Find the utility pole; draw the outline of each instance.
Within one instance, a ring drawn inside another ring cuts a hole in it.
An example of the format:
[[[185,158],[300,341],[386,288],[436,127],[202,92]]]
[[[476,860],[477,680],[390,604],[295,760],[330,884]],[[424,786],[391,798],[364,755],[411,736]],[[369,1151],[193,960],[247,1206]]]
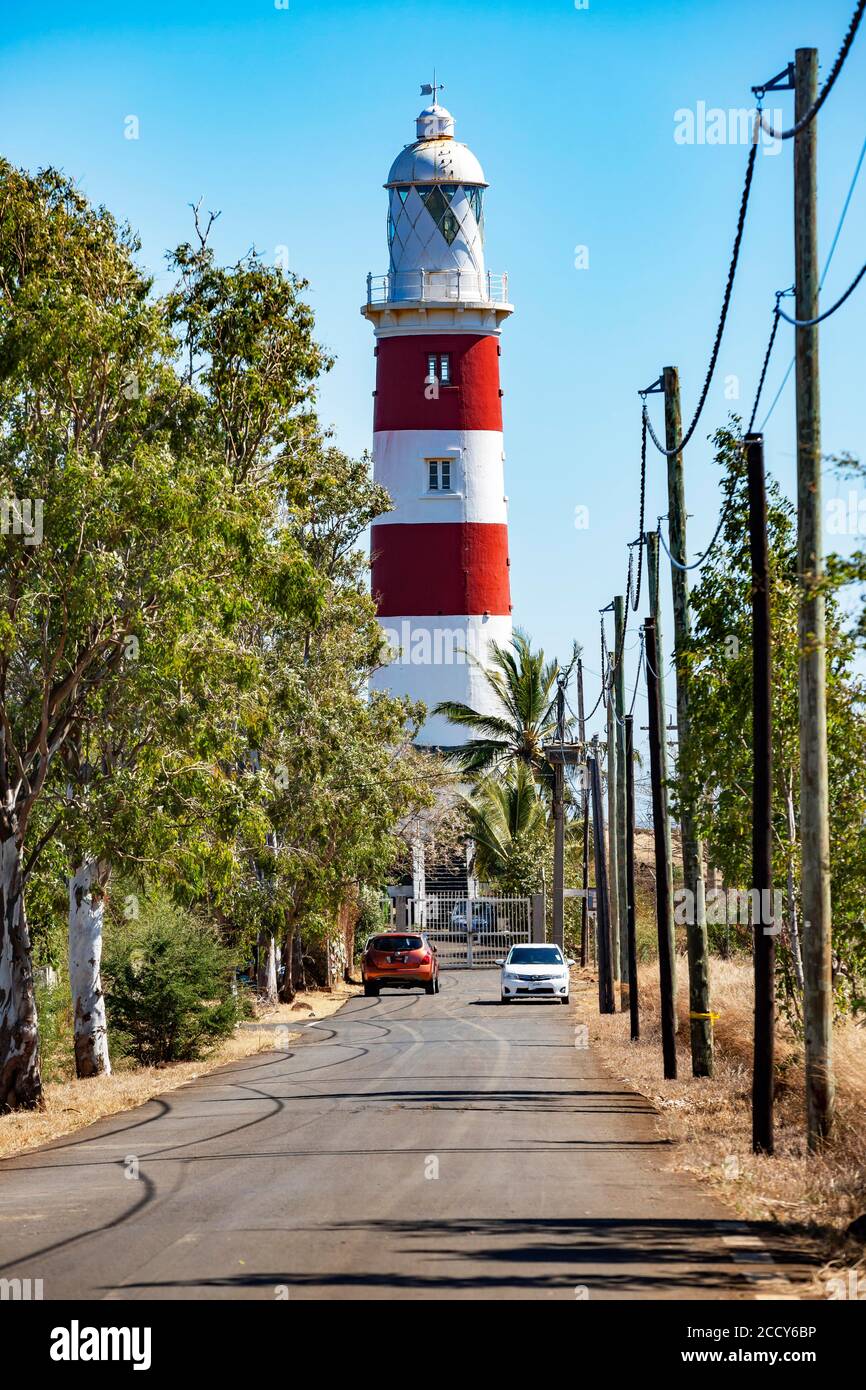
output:
[[[755,994],[752,1106],[752,1149],[757,1153],[772,1154],[774,1150],[773,1117],[774,1085],[775,937],[778,928],[773,919],[772,835],[771,623],[768,566],[767,512],[762,434],[746,435],[752,594],[753,750],[752,853],[752,912]]]
[[[620,906],[618,893],[619,883],[617,856],[617,761],[616,732],[614,710],[614,693],[612,687],[608,690],[607,707],[607,790],[608,818],[609,910],[613,956],[612,967],[614,980],[619,981]]]
[[[582,858],[582,880],[580,958],[580,966],[586,968],[588,957],[588,874],[589,852],[589,812],[588,769],[586,753],[586,741],[584,691],[582,659],[578,658],[577,668],[578,722],[578,734],[582,752],[582,817],[583,821]]]
[[[635,816],[633,739],[633,716],[625,715],[626,804],[627,931],[628,941],[628,992],[631,1040],[638,1041],[640,1033],[639,1026],[637,960],[634,842]]]
[[[595,867],[599,1009],[601,1013],[611,1014],[616,1012],[613,975],[612,938],[609,908],[608,881],[605,851],[604,820],[598,750],[598,738],[593,740],[593,756],[589,759],[590,783],[592,796],[593,832]]]
[[[616,764],[617,798],[616,802],[617,878],[617,896],[619,912],[619,964],[621,1009],[628,1008],[629,971],[628,962],[626,844],[626,777],[625,754],[625,677],[624,638],[626,615],[623,595],[614,598],[615,634],[615,653],[620,655],[614,671],[614,705],[616,716]]]
[[[801,820],[805,1051],[808,1146],[812,1152],[820,1148],[832,1133],[835,1100],[832,1055],[832,964],[827,745],[825,601],[821,586],[823,576],[821,454],[818,327],[795,328],[798,507],[798,568],[800,580],[799,651],[800,816]],[[817,235],[817,126],[815,118],[794,139],[794,204],[796,319],[809,320],[818,316],[819,286]],[[805,115],[817,96],[818,50],[806,48],[795,53],[795,122]]]
[[[564,759],[561,755],[565,729],[565,694],[563,681],[560,676],[556,697],[557,719],[556,741],[560,749],[560,756],[554,760],[554,817],[553,912],[552,937],[553,943],[564,949],[564,786],[565,766]]]
[[[650,614],[654,621],[658,663],[656,667],[663,730],[667,724],[663,666],[664,660],[662,634],[659,574],[659,537],[657,532],[645,532],[645,539],[650,605]],[[673,857],[670,818],[666,813],[664,820],[664,844],[668,899],[673,904]],[[665,733],[663,737],[660,751],[662,782],[666,789],[669,785],[668,749]],[[674,917],[671,911],[669,922],[670,930],[670,945],[675,995],[676,991],[676,950]]]
[[[648,618],[645,623],[645,658],[649,714],[648,718],[656,873],[656,903],[660,980],[660,1003],[664,1075],[666,1079],[676,1079],[677,1069],[675,1030],[675,1002],[673,988],[670,921],[673,907],[667,892],[668,878],[664,861],[664,821],[667,815],[667,791],[661,777],[661,748],[664,738],[657,674],[658,670],[654,622]]]
[[[669,543],[671,554],[680,564],[672,563],[678,739],[678,773],[684,885],[687,891],[687,931],[692,1069],[694,1076],[713,1076],[713,1038],[709,999],[709,964],[703,872],[703,848],[697,833],[691,795],[686,789],[690,774],[689,669],[689,651],[691,628],[687,572],[680,567],[686,563],[686,517],[682,453],[668,456]],[[682,436],[678,371],[673,366],[663,370],[665,409],[666,448],[673,449]]]

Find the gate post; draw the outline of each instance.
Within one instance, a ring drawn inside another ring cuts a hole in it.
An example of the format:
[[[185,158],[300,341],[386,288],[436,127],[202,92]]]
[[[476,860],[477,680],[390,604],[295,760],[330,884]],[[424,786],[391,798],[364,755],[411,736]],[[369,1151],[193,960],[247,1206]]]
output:
[[[534,894],[531,900],[531,939],[533,943],[545,943],[545,895],[542,891]]]
[[[467,966],[471,968],[473,964],[473,957],[472,948],[474,924],[474,908],[475,900],[471,897],[467,899]]]

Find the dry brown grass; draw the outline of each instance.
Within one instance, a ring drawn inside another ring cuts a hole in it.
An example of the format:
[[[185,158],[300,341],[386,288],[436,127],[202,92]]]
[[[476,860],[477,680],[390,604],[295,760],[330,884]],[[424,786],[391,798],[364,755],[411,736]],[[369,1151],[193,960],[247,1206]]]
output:
[[[776,1153],[771,1159],[751,1153],[751,1088],[753,983],[750,961],[712,959],[711,1006],[719,1016],[715,1024],[716,1062],[714,1079],[692,1079],[688,1039],[687,963],[681,958],[677,961],[678,1081],[664,1081],[662,1074],[657,962],[640,968],[641,1040],[630,1043],[628,1014],[595,1017],[589,1009],[590,1034],[610,1068],[658,1106],[661,1125],[670,1137],[686,1141],[678,1150],[677,1164],[710,1184],[745,1217],[791,1222],[812,1229],[821,1239],[825,1251],[843,1254],[848,1265],[864,1252],[843,1237],[845,1226],[866,1210],[866,1031],[849,1021],[837,1026],[834,1039],[837,1088],[837,1126],[833,1146],[823,1155],[811,1155],[806,1150],[803,1047],[782,1018],[777,1031]],[[591,977],[584,971],[582,985],[588,990]]]
[[[244,1023],[203,1061],[172,1063],[162,1067],[125,1067],[106,1077],[46,1083],[44,1109],[0,1116],[0,1158],[21,1153],[78,1130],[99,1119],[138,1106],[160,1094],[168,1092],[227,1063],[275,1048],[274,1025],[282,1025],[291,1031],[279,1034],[279,1046],[300,1035],[299,1030],[309,1019],[329,1017],[359,990],[357,986],[339,985],[332,991],[299,992],[292,1005],[280,1005]]]

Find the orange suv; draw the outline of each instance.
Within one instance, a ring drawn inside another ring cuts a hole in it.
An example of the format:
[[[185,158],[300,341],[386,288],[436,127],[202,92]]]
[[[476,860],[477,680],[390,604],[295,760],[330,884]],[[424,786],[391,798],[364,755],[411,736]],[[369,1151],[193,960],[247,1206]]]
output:
[[[366,944],[363,954],[361,968],[365,996],[378,996],[382,987],[413,988],[423,987],[427,994],[439,993],[439,964],[435,948],[423,933],[390,931],[371,938]]]

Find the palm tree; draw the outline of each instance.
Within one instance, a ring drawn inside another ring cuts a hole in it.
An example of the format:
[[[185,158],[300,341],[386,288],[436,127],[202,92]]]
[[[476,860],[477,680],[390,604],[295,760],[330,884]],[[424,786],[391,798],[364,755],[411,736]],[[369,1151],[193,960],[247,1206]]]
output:
[[[548,788],[553,773],[543,754],[543,743],[554,740],[556,733],[556,685],[560,670],[557,661],[545,662],[543,650],[533,651],[528,636],[519,629],[514,632],[510,648],[491,642],[489,665],[481,666],[484,677],[493,693],[500,712],[484,714],[461,702],[445,701],[436,706],[435,713],[444,715],[454,724],[474,731],[477,736],[462,746],[449,751],[445,756],[462,771],[477,777],[500,777],[518,765],[528,769],[535,781]]]
[[[494,880],[501,891],[521,894],[535,890],[541,861],[540,850],[546,824],[546,817],[531,768],[524,762],[516,762],[503,781],[487,777],[479,783],[473,796],[466,798],[475,853],[475,873],[484,880]]]

